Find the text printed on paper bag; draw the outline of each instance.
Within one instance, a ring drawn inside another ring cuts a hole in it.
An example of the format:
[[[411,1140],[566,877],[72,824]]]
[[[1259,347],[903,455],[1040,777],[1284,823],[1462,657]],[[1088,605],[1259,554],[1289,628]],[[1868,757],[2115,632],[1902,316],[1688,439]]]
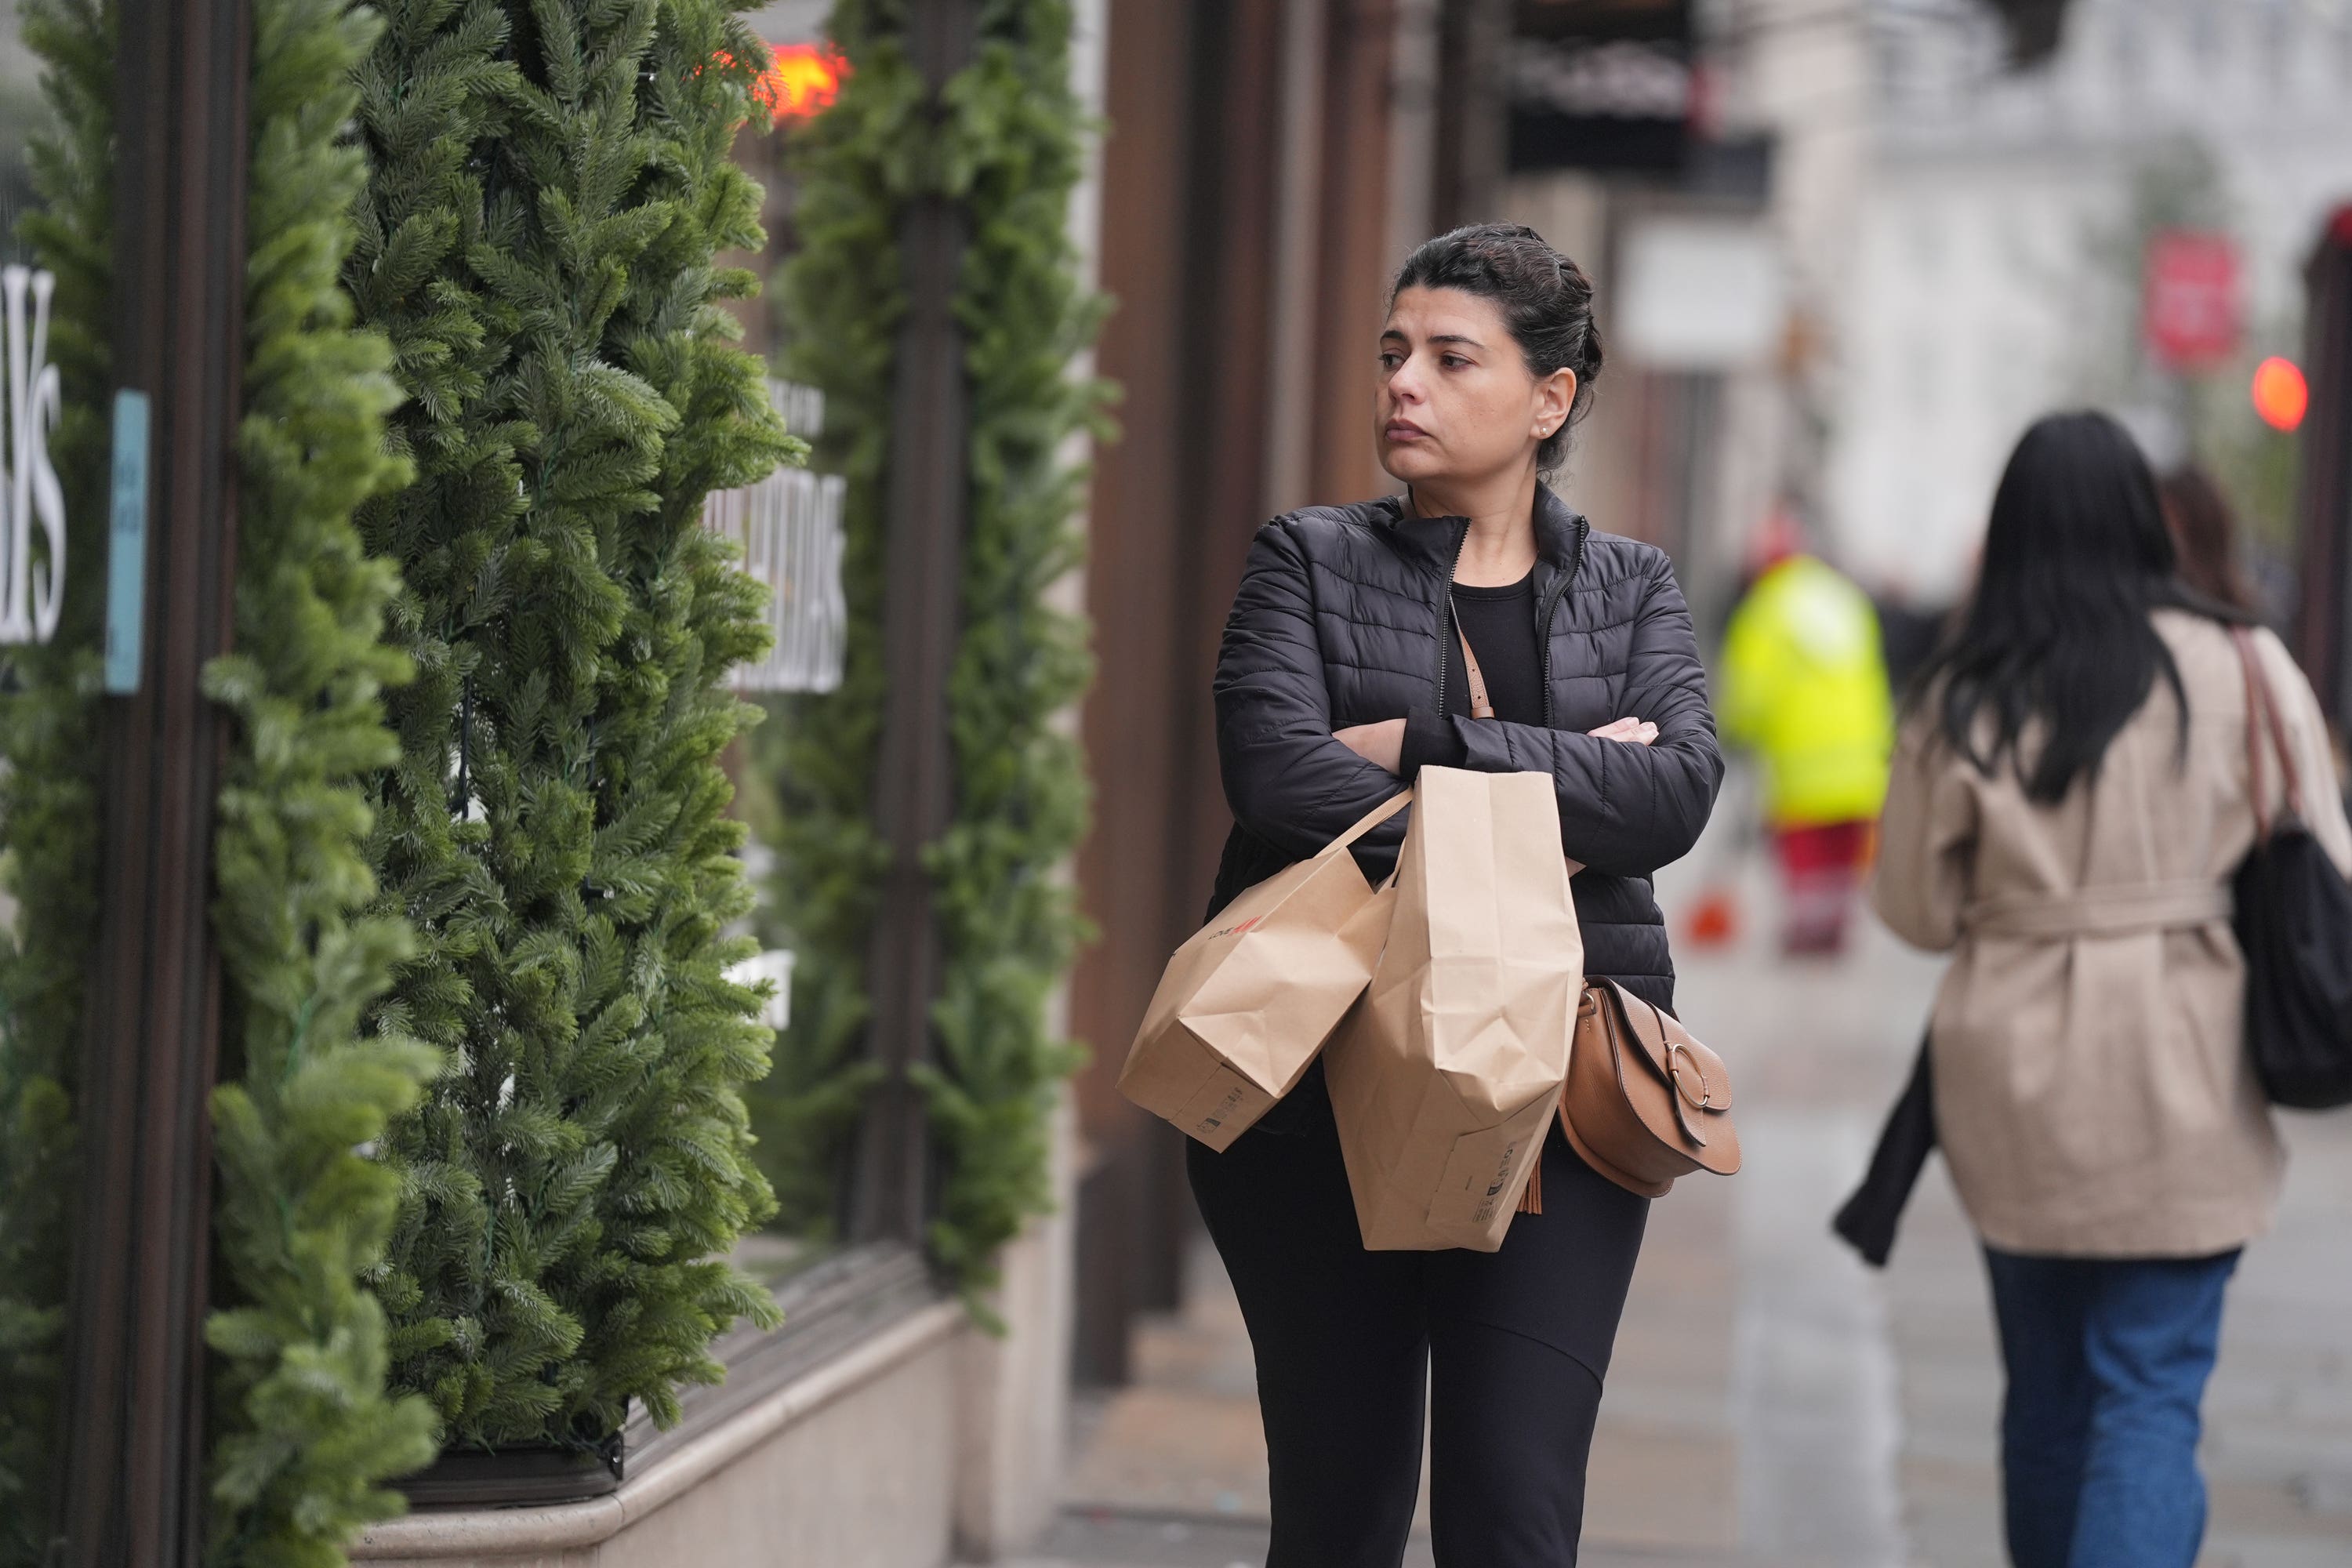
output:
[[[1487,1226],[1503,1212],[1517,1205],[1519,1183],[1513,1179],[1528,1140],[1528,1132],[1503,1127],[1486,1129],[1454,1141],[1426,1215],[1427,1224],[1442,1231],[1475,1230]]]
[[[1164,1114],[1175,1125],[1214,1150],[1223,1150],[1252,1126],[1276,1097],[1229,1066],[1221,1064],[1182,1103]]]
[[[1214,1132],[1241,1104],[1245,1097],[1245,1089],[1236,1085],[1221,1100],[1212,1112],[1201,1119],[1196,1124],[1196,1134],[1204,1138]]]
[[[1513,1141],[1503,1147],[1481,1199],[1473,1210],[1472,1223],[1483,1225],[1492,1218],[1496,1210],[1497,1201],[1509,1184],[1510,1171],[1517,1155],[1517,1142]]]

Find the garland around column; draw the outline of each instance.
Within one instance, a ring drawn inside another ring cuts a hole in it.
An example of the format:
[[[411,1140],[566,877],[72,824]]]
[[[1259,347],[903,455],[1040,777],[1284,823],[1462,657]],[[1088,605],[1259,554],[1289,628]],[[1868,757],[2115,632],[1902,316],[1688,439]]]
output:
[[[394,420],[394,445],[415,458],[418,484],[362,513],[370,543],[399,563],[408,584],[392,621],[420,677],[392,703],[402,758],[383,784],[374,848],[389,906],[410,916],[423,938],[380,1016],[451,1052],[457,1065],[390,1139],[406,1185],[383,1287],[394,1320],[395,1381],[431,1398],[452,1443],[606,1447],[635,1400],[670,1422],[678,1383],[717,1379],[709,1342],[737,1317],[773,1322],[773,1301],[721,1256],[771,1205],[752,1160],[740,1093],[766,1067],[757,994],[723,978],[745,947],[719,934],[743,906],[718,755],[750,711],[726,693],[727,668],[762,646],[753,590],[697,524],[707,490],[749,482],[793,453],[719,304],[751,281],[712,265],[718,249],[757,245],[757,187],[726,159],[765,50],[719,0],[391,0],[387,32],[361,74],[360,126],[374,163],[346,278],[366,321],[386,331],[412,402]]]
[[[1086,475],[1066,457],[1071,437],[1103,430],[1104,384],[1070,374],[1098,327],[1102,307],[1080,284],[1066,218],[1088,126],[1069,84],[1072,14],[1066,0],[990,0],[981,6],[976,58],[948,84],[933,114],[902,49],[903,12],[881,0],[838,0],[831,29],[853,75],[804,147],[803,250],[785,274],[798,373],[822,385],[850,430],[850,676],[840,693],[801,705],[783,753],[781,912],[798,945],[786,1128],[820,1136],[788,1152],[794,1191],[824,1192],[856,1096],[872,1074],[857,1052],[863,955],[882,858],[870,822],[874,716],[879,710],[879,488],[885,480],[890,346],[905,305],[900,283],[872,258],[888,250],[901,205],[926,193],[961,203],[971,232],[956,300],[971,381],[970,493],[961,635],[950,697],[957,787],[951,826],[925,854],[936,883],[946,972],[933,1015],[939,1058],[918,1070],[945,1165],[929,1250],[976,1302],[1001,1246],[1051,1203],[1049,1117],[1060,1083],[1080,1057],[1047,1027],[1047,1004],[1084,931],[1064,866],[1084,832],[1087,794],[1081,749],[1059,719],[1080,697],[1091,672],[1082,621],[1053,605],[1048,591],[1083,559],[1073,522]]]
[[[760,772],[777,792],[776,870],[761,916],[768,938],[794,952],[789,1027],[777,1035],[772,1074],[751,1095],[762,1163],[780,1203],[779,1225],[814,1245],[835,1237],[844,1200],[840,1181],[846,1143],[880,1071],[865,1055],[866,948],[888,854],[871,820],[874,767],[887,694],[879,643],[884,564],[881,488],[888,462],[895,336],[907,305],[894,257],[898,209],[925,184],[930,139],[921,83],[895,33],[864,0],[841,0],[832,13],[829,36],[850,67],[834,104],[800,132],[793,154],[803,177],[793,217],[803,243],[778,279],[791,337],[787,372],[826,395],[825,458],[846,480],[842,573],[847,619],[841,682],[834,692],[779,700],[752,742]]]
[[[394,1029],[362,1030],[360,1019],[414,943],[397,917],[360,915],[375,890],[363,849],[371,826],[363,781],[398,756],[378,691],[406,678],[408,661],[380,639],[398,574],[363,549],[352,510],[405,482],[408,464],[384,451],[383,416],[400,399],[383,337],[356,330],[337,275],[353,239],[348,212],[365,177],[362,152],[340,138],[356,99],[349,76],[379,28],[373,14],[334,0],[252,0],[243,405],[237,433],[239,531],[233,651],[207,667],[205,689],[236,719],[217,812],[214,925],[223,956],[230,1067],[213,1098],[219,1164],[215,1220],[227,1305],[207,1325],[215,1362],[212,1447],[212,1562],[225,1568],[331,1568],[360,1527],[405,1507],[380,1483],[428,1463],[435,1450],[433,1409],[420,1397],[388,1394],[386,1317],[359,1277],[379,1261],[395,1212],[400,1177],[374,1155],[389,1119],[412,1106],[442,1062],[438,1052]]]

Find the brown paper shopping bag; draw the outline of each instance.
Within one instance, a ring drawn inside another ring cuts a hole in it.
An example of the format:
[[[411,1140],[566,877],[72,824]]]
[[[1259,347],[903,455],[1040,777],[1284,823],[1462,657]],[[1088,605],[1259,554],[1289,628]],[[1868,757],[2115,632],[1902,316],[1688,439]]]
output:
[[[1129,1100],[1218,1151],[1225,1149],[1296,1085],[1334,1026],[1363,991],[1385,936],[1393,892],[1371,888],[1348,850],[1358,838],[1412,802],[1408,789],[1370,813],[1318,853],[1244,890],[1175,952],[1165,970],[1119,1078],[1118,1088]]]
[[[1324,1067],[1365,1247],[1375,1249],[1498,1248],[1540,1150],[1566,1075],[1583,968],[1583,946],[1572,903],[1551,778],[1537,773],[1498,774],[1424,766],[1417,777],[1417,806],[1401,853],[1390,936],[1364,998],[1332,1037]]]

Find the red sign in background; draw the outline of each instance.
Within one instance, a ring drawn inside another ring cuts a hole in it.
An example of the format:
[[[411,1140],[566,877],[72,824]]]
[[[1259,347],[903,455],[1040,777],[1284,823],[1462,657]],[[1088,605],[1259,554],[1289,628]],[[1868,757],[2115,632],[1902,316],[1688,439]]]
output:
[[[2143,283],[2143,330],[2149,356],[2169,370],[2189,371],[2210,368],[2231,358],[2239,345],[2242,323],[2238,249],[2233,239],[2224,233],[2169,230],[2152,237],[2147,248]]]

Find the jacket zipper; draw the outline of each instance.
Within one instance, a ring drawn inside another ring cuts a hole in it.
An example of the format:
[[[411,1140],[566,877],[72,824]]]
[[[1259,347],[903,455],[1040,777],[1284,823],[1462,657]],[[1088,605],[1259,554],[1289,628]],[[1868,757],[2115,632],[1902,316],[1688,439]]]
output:
[[[1553,727],[1554,709],[1550,674],[1550,623],[1566,591],[1580,568],[1585,535],[1580,531],[1570,563],[1549,595],[1537,617],[1544,721],[1547,729]]]
[[[1451,590],[1458,567],[1459,558],[1466,543],[1467,527],[1466,522],[1457,538],[1441,595],[1440,615],[1441,626],[1436,661],[1436,715],[1441,718],[1445,715],[1445,692],[1448,653],[1446,632],[1453,629],[1453,602]]]

